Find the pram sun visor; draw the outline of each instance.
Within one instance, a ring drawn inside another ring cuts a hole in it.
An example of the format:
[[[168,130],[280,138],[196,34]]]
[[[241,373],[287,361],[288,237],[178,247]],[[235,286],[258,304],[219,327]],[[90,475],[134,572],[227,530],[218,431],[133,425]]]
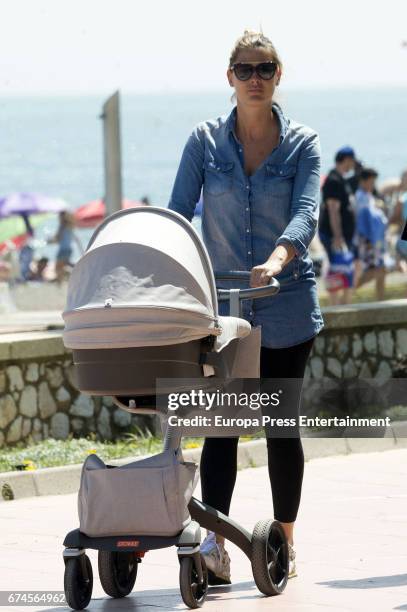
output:
[[[107,308],[84,308],[64,313],[65,327],[63,334],[64,344],[69,348],[111,348],[149,346],[157,346],[175,343],[186,342],[207,336],[220,334],[221,330],[216,326],[214,318],[198,312],[194,313],[189,311],[173,308],[157,307],[157,304],[143,307],[138,306]]]
[[[156,207],[140,207],[117,212],[107,218],[95,231],[89,243],[86,255],[90,254],[93,250],[103,246],[124,243],[140,248],[140,257],[142,254],[141,247],[149,247],[163,254],[162,262],[167,258],[169,267],[164,267],[172,277],[173,270],[171,262],[177,262],[200,287],[202,292],[207,296],[207,301],[211,303],[214,314],[217,315],[217,301],[215,281],[208,253],[200,237],[192,225],[185,220],[181,215],[170,210]],[[152,262],[147,259],[149,266]]]
[[[65,327],[63,334],[63,340],[66,347],[71,349],[86,348],[119,348],[149,346],[157,346],[187,342],[211,335],[217,336],[214,349],[218,353],[232,340],[250,335],[251,328],[250,324],[242,319],[231,317],[219,317],[220,327],[215,325],[215,320],[200,313],[195,313],[173,308],[160,308],[156,306],[142,307],[119,307],[113,308],[84,308],[64,313]]]

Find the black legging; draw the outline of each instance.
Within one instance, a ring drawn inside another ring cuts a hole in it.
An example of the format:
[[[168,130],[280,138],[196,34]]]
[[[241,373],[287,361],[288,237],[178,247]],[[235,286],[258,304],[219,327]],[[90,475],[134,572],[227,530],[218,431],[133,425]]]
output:
[[[304,455],[300,437],[290,438],[275,438],[267,437],[268,467],[273,499],[274,517],[281,522],[292,522],[296,520],[300,502],[304,465]],[[237,456],[238,436],[227,438],[205,438],[200,465],[202,500],[228,516],[237,473]],[[261,347],[260,372],[262,378],[303,378],[307,360],[311,351],[314,338],[304,343],[283,349],[274,349]]]

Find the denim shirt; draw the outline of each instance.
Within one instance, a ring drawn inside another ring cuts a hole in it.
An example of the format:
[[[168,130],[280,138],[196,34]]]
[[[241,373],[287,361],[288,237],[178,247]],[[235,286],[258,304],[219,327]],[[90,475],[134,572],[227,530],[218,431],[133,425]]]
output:
[[[276,277],[280,283],[280,292],[272,297],[244,301],[242,316],[253,324],[262,326],[262,345],[271,348],[289,347],[305,341],[316,335],[324,326],[319,306],[314,271],[307,248],[315,233],[319,216],[320,166],[319,136],[312,130],[287,118],[278,105],[273,104],[272,109],[279,121],[280,127],[279,143],[251,176],[247,176],[244,170],[243,147],[235,135],[236,106],[229,115],[202,122],[195,127],[185,146],[168,207],[191,221],[202,190],[203,196],[202,233],[214,270],[250,270],[255,266],[265,262],[277,245],[287,243],[295,248],[295,256]],[[243,287],[241,283],[222,282],[221,287]],[[220,303],[220,314],[227,314],[227,304]]]

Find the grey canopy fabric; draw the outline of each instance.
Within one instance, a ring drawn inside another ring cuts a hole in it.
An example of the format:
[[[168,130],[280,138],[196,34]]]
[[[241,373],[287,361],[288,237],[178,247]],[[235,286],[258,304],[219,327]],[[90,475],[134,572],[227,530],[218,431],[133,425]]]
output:
[[[118,212],[107,218],[95,232],[84,255],[74,268],[69,282],[67,306],[63,314],[65,323],[64,342],[68,348],[112,348],[165,345],[186,342],[210,335],[219,336],[215,350],[221,350],[232,338],[247,336],[250,332],[250,324],[241,319],[227,318],[222,325],[218,313],[215,282],[208,254],[200,238],[192,226],[180,215],[172,211],[155,207],[139,207]]]

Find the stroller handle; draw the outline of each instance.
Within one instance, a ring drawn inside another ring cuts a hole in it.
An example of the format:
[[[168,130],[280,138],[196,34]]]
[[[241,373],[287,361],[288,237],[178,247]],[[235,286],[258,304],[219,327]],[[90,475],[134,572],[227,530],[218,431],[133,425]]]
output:
[[[255,299],[270,296],[279,292],[280,284],[278,280],[273,277],[270,280],[268,285],[260,287],[234,290],[235,289],[217,289],[218,301],[226,301],[230,299],[231,292],[238,291],[239,300],[251,299]],[[221,280],[249,280],[251,275],[251,271],[218,271],[214,273],[216,281]]]

